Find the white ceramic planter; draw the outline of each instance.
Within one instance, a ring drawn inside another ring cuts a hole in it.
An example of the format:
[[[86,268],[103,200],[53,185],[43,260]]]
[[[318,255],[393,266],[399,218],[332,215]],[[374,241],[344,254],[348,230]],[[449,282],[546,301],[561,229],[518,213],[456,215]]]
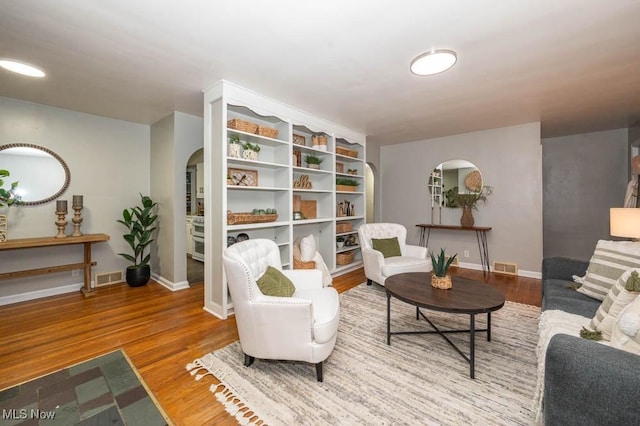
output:
[[[244,159],[251,160],[257,160],[258,158],[258,153],[252,150],[245,150],[242,152],[242,156]]]
[[[238,158],[242,157],[241,156],[241,145],[236,143],[232,143],[228,145],[228,153],[229,157]]]

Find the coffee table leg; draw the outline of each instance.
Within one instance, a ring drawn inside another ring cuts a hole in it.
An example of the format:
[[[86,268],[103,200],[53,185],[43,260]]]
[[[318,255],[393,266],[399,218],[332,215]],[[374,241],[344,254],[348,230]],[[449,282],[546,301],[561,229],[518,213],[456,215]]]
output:
[[[390,334],[391,336],[390,329],[390,304],[391,296],[388,292],[387,295],[387,345],[390,345]]]
[[[471,314],[470,317],[470,375],[471,379],[474,379],[475,373],[475,314]]]
[[[487,315],[487,341],[491,341],[491,314],[490,311]]]

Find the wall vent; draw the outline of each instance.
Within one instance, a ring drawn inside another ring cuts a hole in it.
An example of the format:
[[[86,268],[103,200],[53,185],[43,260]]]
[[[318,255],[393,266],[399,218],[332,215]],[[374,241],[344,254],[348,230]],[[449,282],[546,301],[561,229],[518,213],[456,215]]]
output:
[[[122,271],[117,271],[113,272],[109,272],[95,275],[95,283],[96,287],[109,285],[111,284],[123,282],[123,275]]]
[[[515,263],[506,262],[498,261],[493,262],[493,270],[495,273],[509,275],[518,275],[518,265]]]
[[[456,267],[459,266],[458,260],[458,256],[456,256],[453,262],[452,262],[450,266]],[[448,259],[452,256],[445,256],[445,260],[448,261]]]

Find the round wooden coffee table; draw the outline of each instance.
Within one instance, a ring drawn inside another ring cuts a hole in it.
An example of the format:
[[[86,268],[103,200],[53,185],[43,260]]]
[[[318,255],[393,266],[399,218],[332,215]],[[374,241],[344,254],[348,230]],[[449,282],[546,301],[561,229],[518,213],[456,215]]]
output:
[[[481,282],[459,277],[452,277],[453,288],[445,290],[431,287],[431,273],[405,273],[388,277],[385,282],[385,287],[387,295],[387,344],[391,345],[391,335],[398,334],[431,334],[436,333],[442,336],[470,365],[470,376],[473,380],[475,373],[475,332],[487,332],[487,341],[491,341],[491,313],[503,307],[505,302],[504,295],[499,291]],[[401,331],[391,332],[391,322],[390,313],[392,296],[397,299],[416,307],[416,319],[423,318],[433,327],[434,331]],[[428,318],[423,313],[419,308],[457,314],[468,314],[470,318],[470,324],[469,329],[455,330],[441,330]],[[445,335],[451,333],[466,333],[470,333],[470,353],[468,357]],[[475,314],[487,313],[487,329],[475,329]]]

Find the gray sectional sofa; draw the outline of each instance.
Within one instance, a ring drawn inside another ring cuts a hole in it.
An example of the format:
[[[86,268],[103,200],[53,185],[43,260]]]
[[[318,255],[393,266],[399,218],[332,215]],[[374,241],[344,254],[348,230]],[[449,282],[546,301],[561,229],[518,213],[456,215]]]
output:
[[[640,356],[578,337],[565,334],[556,334],[549,342],[546,352],[544,382],[544,421],[546,426],[563,425],[640,425]],[[572,275],[584,276],[589,263],[566,258],[545,258],[542,267],[542,310],[560,310],[592,319],[601,303],[572,289]]]

